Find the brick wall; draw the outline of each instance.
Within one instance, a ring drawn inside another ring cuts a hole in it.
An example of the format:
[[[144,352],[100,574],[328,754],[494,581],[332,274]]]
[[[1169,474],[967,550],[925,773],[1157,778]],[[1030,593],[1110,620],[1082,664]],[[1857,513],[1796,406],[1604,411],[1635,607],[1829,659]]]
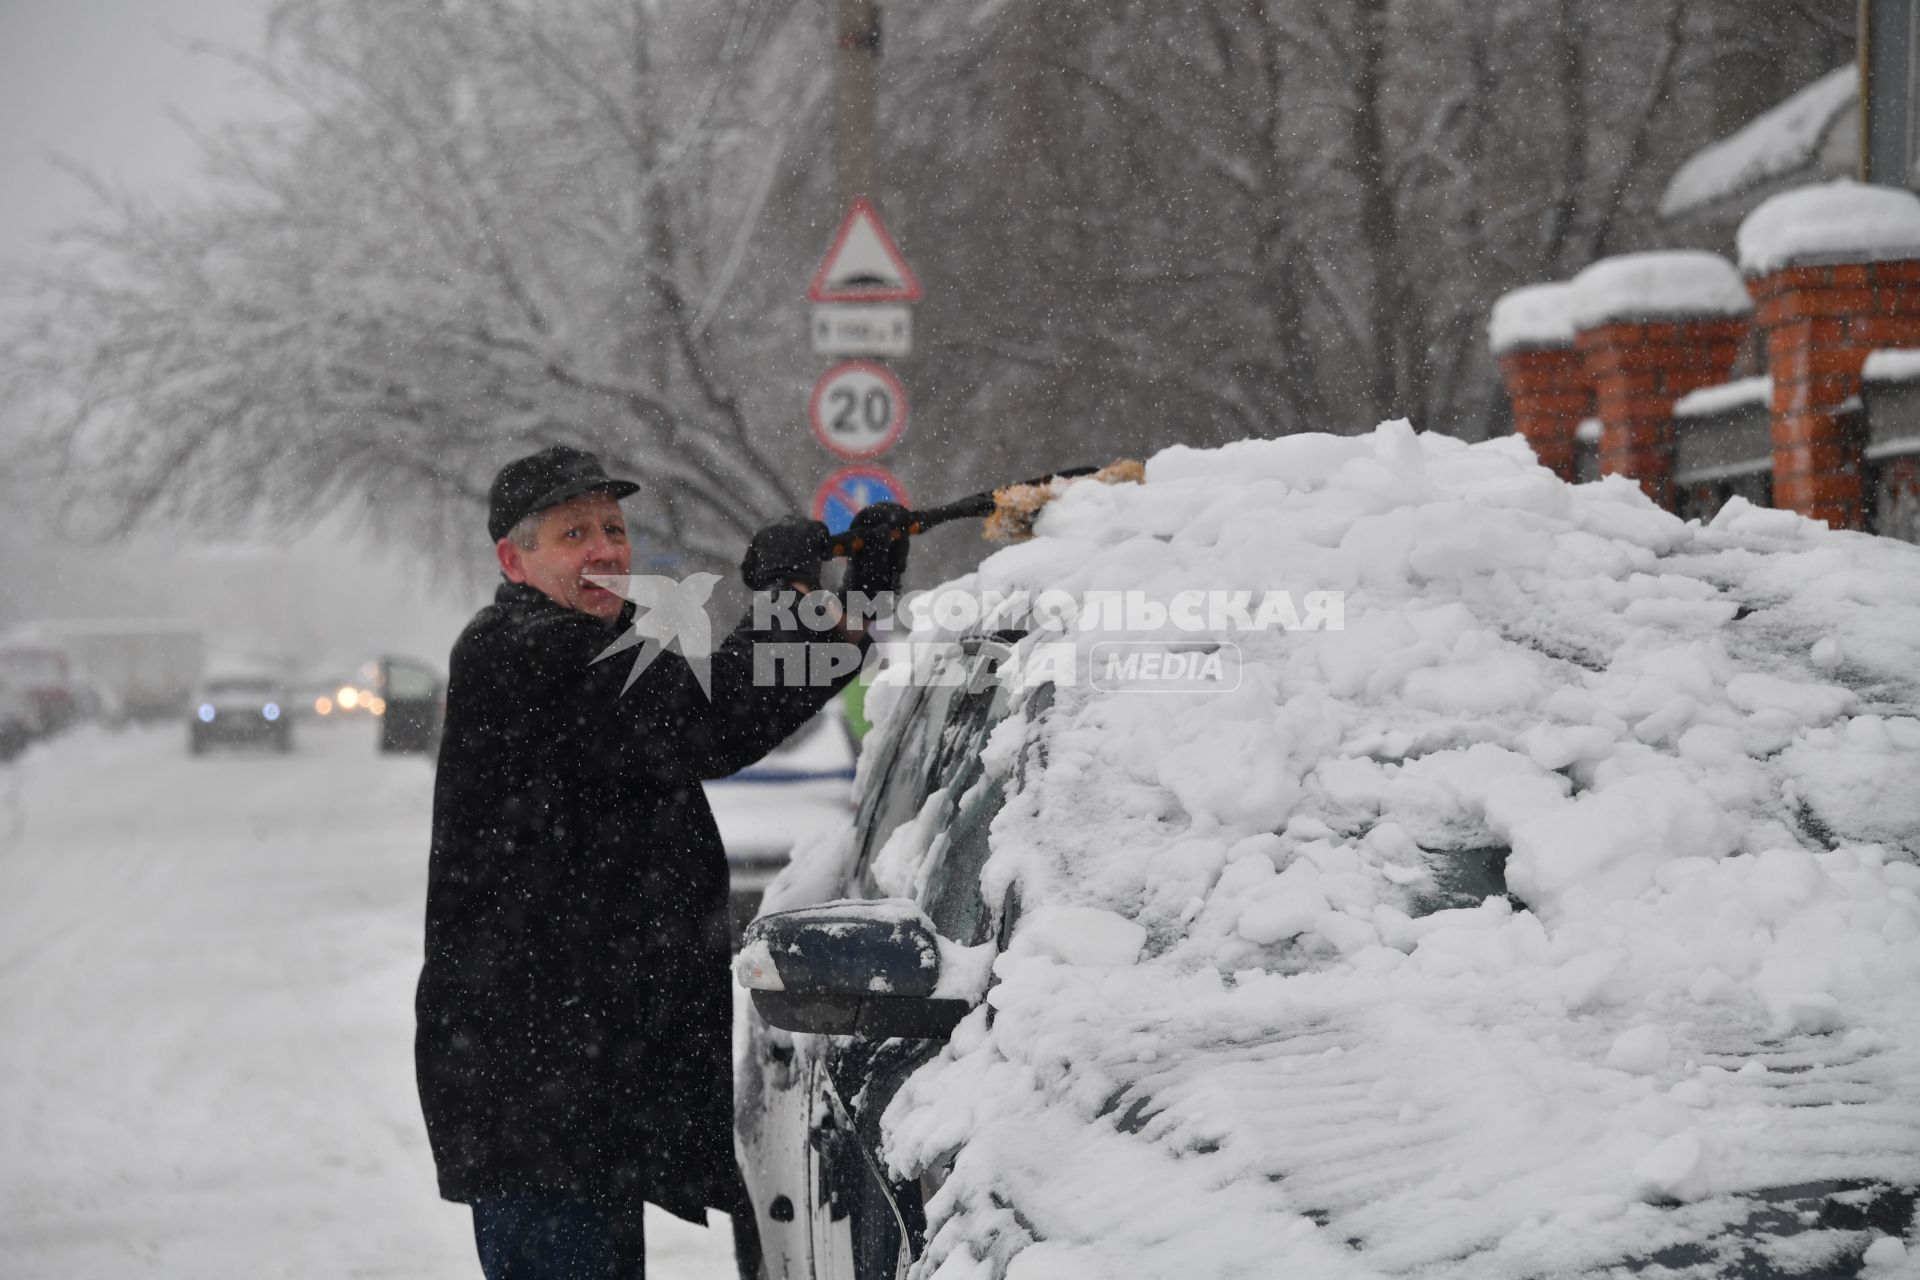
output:
[[[1489,334],[1514,410],[1514,424],[1547,467],[1576,483],[1592,472],[1596,451],[1578,437],[1583,415],[1599,420],[1598,472],[1632,477],[1660,505],[1703,517],[1737,478],[1780,506],[1836,526],[1920,540],[1920,435],[1879,396],[1870,419],[1862,402],[1862,370],[1873,351],[1920,348],[1920,197],[1904,188],[1833,182],[1773,195],[1743,219],[1736,238],[1740,267],[1698,250],[1651,251],[1601,259],[1570,281],[1524,286],[1501,296],[1489,316]],[[1736,441],[1677,435],[1689,426],[1673,416],[1677,400],[1694,391],[1764,372],[1772,382],[1764,422],[1748,422]],[[1695,486],[1716,486],[1687,500],[1675,491],[1676,444]],[[1740,456],[1716,463],[1710,451],[1736,444]],[[1752,461],[1771,455],[1764,484]]]
[[[1852,407],[1861,390],[1861,370],[1869,353],[1878,348],[1920,346],[1920,259],[1783,268],[1749,282],[1757,305],[1756,322],[1765,334],[1769,370],[1774,383],[1773,414],[1774,493],[1776,504],[1842,528],[1863,528],[1868,510],[1870,477],[1862,456],[1858,413]]]
[[[1579,422],[1593,413],[1593,390],[1586,377],[1582,355],[1570,345],[1513,350],[1499,356],[1499,365],[1512,407],[1515,431],[1527,439],[1543,466],[1550,468],[1564,481],[1575,482],[1576,433]]]
[[[1585,377],[1594,390],[1596,415],[1602,423],[1600,466],[1603,474],[1621,474],[1636,480],[1651,499],[1671,510],[1674,501],[1671,477],[1675,402],[1687,393],[1728,381],[1748,328],[1744,318],[1715,315],[1707,317],[1674,316],[1655,321],[1614,321],[1580,331],[1577,342]]]

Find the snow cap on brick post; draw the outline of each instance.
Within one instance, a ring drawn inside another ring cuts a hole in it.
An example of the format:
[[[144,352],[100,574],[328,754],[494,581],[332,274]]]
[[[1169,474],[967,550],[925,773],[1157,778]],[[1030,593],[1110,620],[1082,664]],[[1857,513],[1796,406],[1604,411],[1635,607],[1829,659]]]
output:
[[[1575,480],[1576,431],[1580,421],[1592,414],[1592,389],[1586,379],[1571,320],[1571,287],[1564,282],[1525,286],[1505,294],[1493,305],[1488,328],[1490,345],[1500,367],[1513,412],[1515,431],[1526,439],[1541,463],[1568,482]]]
[[[1595,390],[1597,415],[1602,424],[1600,471],[1632,477],[1661,506],[1670,506],[1675,401],[1689,392],[1727,381],[1746,332],[1751,300],[1733,263],[1705,251],[1662,251],[1624,255],[1595,262],[1573,280],[1572,322],[1587,378]]]
[[[1769,198],[1744,220],[1736,236],[1741,268],[1757,303],[1757,322],[1764,333],[1773,386],[1772,429],[1775,504],[1843,528],[1863,527],[1868,486],[1857,413],[1851,412],[1867,356],[1878,348],[1920,346],[1920,200],[1907,190],[1843,181],[1799,188]]]

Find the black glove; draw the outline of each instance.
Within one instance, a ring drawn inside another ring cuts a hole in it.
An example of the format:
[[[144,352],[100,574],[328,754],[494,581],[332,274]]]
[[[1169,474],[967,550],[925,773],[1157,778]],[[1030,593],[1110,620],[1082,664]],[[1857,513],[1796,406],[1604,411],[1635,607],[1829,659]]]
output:
[[[861,592],[870,598],[899,591],[907,564],[910,544],[909,528],[914,513],[897,503],[881,502],[865,506],[855,515],[848,531],[861,545],[851,553],[850,566],[844,584],[846,590]]]
[[[796,580],[813,587],[821,581],[821,569],[829,549],[829,532],[823,523],[796,517],[787,517],[765,526],[752,537],[741,566],[742,579],[749,588],[756,591],[772,588],[784,588]]]

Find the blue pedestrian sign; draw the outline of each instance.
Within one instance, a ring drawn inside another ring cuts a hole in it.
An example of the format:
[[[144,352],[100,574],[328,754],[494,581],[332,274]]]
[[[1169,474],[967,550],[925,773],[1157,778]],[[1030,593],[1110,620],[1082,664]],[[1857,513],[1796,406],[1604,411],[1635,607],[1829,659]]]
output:
[[[845,533],[859,509],[877,502],[891,502],[909,506],[904,485],[886,469],[870,466],[847,466],[834,471],[818,488],[812,502],[812,517],[824,523],[832,534]]]

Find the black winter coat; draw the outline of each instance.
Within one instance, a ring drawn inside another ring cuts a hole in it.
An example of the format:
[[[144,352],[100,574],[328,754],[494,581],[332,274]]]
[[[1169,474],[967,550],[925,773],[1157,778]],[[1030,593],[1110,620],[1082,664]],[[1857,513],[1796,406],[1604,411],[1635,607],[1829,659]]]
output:
[[[700,781],[725,775],[761,758],[826,702],[837,688],[753,687],[752,634],[743,626],[712,654],[710,702],[679,653],[661,653],[623,695],[635,649],[593,662],[631,619],[631,605],[614,625],[562,607],[528,585],[505,584],[461,634],[451,654],[446,717],[436,780],[423,967],[417,993],[416,1076],[443,1197],[464,1202],[497,1191],[567,1192],[635,1212],[643,1199],[700,1222],[707,1206],[733,1210],[739,1194],[733,1154],[726,860]]]

